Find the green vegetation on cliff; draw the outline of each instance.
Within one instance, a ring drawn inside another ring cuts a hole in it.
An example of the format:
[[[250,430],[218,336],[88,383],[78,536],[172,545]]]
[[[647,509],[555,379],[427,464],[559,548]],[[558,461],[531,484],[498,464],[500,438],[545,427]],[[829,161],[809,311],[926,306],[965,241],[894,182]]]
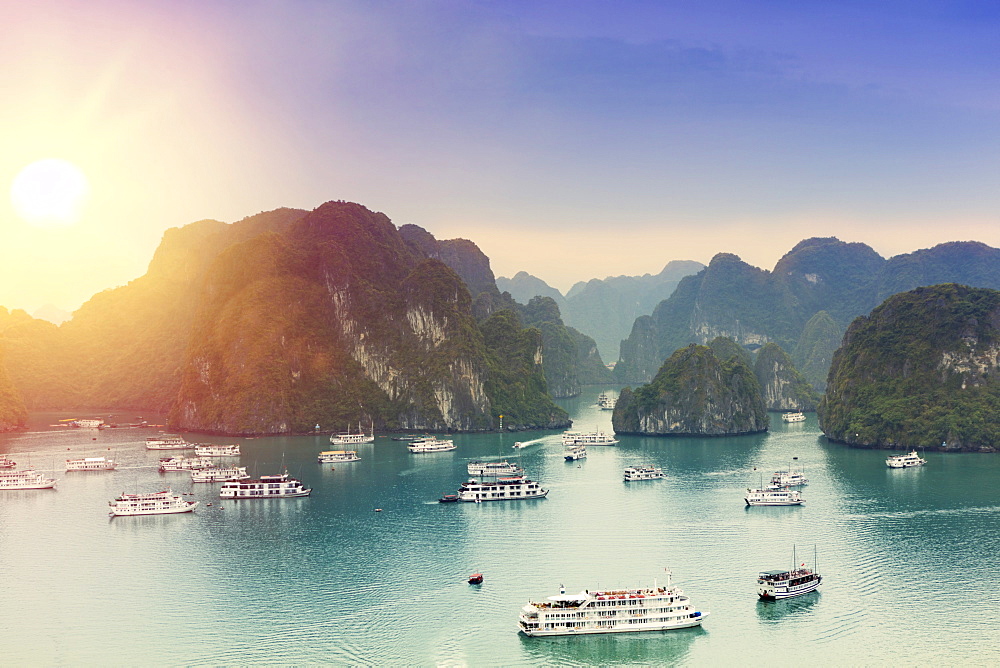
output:
[[[860,446],[889,448],[940,447],[945,443],[948,449],[992,450],[1000,447],[1000,378],[1000,292],[947,283],[893,295],[866,317],[858,317],[849,327],[841,347],[834,356],[826,394],[820,406],[820,426],[830,439]]]
[[[820,396],[795,368],[790,357],[776,343],[768,343],[758,351],[754,365],[754,372],[760,385],[767,410],[780,411],[793,410],[814,411],[820,400]]]
[[[620,394],[612,419],[615,432],[654,435],[733,435],[767,431],[769,422],[758,382],[749,366],[737,354],[722,361],[709,347],[692,344],[675,352],[663,365],[652,382],[636,389],[625,388]]]
[[[20,394],[9,378],[4,362],[4,349],[0,340],[0,433],[24,427],[27,419],[27,410]]]

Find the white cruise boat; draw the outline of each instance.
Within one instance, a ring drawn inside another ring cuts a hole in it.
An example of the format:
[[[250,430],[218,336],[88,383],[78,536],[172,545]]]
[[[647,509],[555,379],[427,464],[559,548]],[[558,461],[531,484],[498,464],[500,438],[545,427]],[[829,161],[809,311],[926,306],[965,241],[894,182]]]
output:
[[[252,479],[223,483],[220,492],[220,499],[245,499],[290,498],[307,496],[312,492],[311,488],[305,488],[301,481],[289,477],[287,473],[274,475],[262,476],[257,480]]]
[[[346,463],[360,461],[360,458],[355,450],[332,450],[330,451],[324,451],[319,453],[317,459],[318,463]]]
[[[636,466],[634,467],[629,467],[624,470],[624,482],[660,479],[665,477],[661,469],[651,466]]]
[[[50,489],[55,487],[56,483],[56,479],[48,478],[30,469],[24,470],[0,470],[0,490],[43,489]]]
[[[358,432],[354,433],[349,431],[337,434],[332,434],[330,438],[330,443],[334,445],[355,445],[369,443],[373,443],[375,439],[372,424],[372,429],[370,434],[365,434],[359,425]]]
[[[109,502],[111,516],[123,516],[169,514],[192,512],[199,502],[195,501],[186,501],[179,495],[173,494],[170,489],[159,492],[131,494],[125,492],[115,499]]]
[[[210,458],[200,457],[194,457],[177,456],[173,457],[160,459],[159,469],[160,473],[169,472],[186,471],[204,469],[213,466],[213,462]]]
[[[209,444],[196,444],[194,447],[195,455],[199,457],[223,457],[240,456],[240,444],[223,445]]]
[[[467,471],[469,475],[494,477],[501,476],[515,476],[523,474],[523,470],[514,463],[504,460],[491,462],[477,461],[469,462],[467,466]]]
[[[418,440],[412,441],[408,443],[407,448],[411,453],[419,453],[440,452],[454,450],[457,448],[452,440],[440,440],[435,437],[425,437]]]
[[[66,471],[103,471],[114,470],[117,465],[115,461],[104,457],[88,457],[90,458],[70,459],[66,460]]]
[[[783,413],[781,417],[784,422],[791,423],[805,421],[807,417],[800,411],[788,411]]]
[[[484,481],[470,480],[462,484],[458,494],[460,501],[480,503],[484,501],[529,499],[546,497],[548,490],[540,488],[540,484],[521,475],[507,477],[499,477],[492,481]]]
[[[0,469],[8,469],[16,467],[16,462],[12,460],[6,455],[0,455]]]
[[[562,434],[562,442],[564,446],[578,445],[591,446],[612,446],[617,444],[618,442],[613,436],[599,430],[592,432],[567,431]]]
[[[918,456],[917,452],[914,450],[907,454],[891,456],[886,459],[886,465],[890,468],[903,468],[919,466],[926,464],[926,460]]]
[[[566,461],[574,461],[586,458],[587,454],[586,445],[571,445],[564,448],[564,457]]]
[[[565,594],[564,588],[559,595],[549,597],[543,602],[530,602],[522,608],[519,617],[520,632],[528,636],[576,635],[647,631],[661,631],[699,626],[709,613],[696,610],[689,599],[680,588],[672,584],[668,570],[666,586],[643,587],[592,591],[588,589],[576,594]]]
[[[218,468],[212,467],[191,471],[191,480],[195,483],[203,483],[226,482],[244,480],[251,477],[247,472],[247,467],[232,467]]]
[[[77,419],[71,423],[74,427],[81,428],[92,428],[97,429],[102,428],[105,424],[103,420],[99,419]]]
[[[806,485],[809,482],[802,471],[797,470],[789,469],[775,471],[771,478],[771,484],[784,487],[793,487]]]
[[[179,435],[173,434],[159,434],[154,436],[150,436],[146,438],[146,448],[152,450],[164,450],[187,449],[195,447],[193,443],[186,442],[184,438]]]
[[[601,392],[597,400],[597,404],[601,410],[614,410],[617,400],[617,398],[605,392]]]
[[[745,500],[747,506],[779,506],[800,505],[804,503],[800,492],[776,485],[768,485],[762,489],[752,489],[748,488]]]
[[[759,572],[757,580],[757,592],[760,599],[765,600],[777,600],[802,595],[816,590],[822,580],[822,576],[817,573],[815,568],[809,569],[803,563],[790,569]],[[793,564],[797,562],[793,551]]]

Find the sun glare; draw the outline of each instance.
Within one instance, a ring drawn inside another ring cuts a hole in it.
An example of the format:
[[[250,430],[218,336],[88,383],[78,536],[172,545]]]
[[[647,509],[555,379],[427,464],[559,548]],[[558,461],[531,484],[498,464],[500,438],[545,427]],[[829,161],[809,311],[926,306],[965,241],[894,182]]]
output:
[[[11,185],[11,199],[15,212],[26,222],[37,227],[54,227],[71,225],[79,221],[86,198],[89,193],[89,184],[83,172],[70,162],[60,159],[45,159],[30,164],[21,170]]]

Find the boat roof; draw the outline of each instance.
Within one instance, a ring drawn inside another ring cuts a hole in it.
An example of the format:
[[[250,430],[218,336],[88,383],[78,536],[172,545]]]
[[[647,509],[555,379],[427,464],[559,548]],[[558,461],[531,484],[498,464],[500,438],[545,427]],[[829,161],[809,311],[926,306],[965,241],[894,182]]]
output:
[[[558,602],[577,602],[586,600],[588,598],[586,594],[581,593],[579,594],[561,594],[547,597],[547,600]]]

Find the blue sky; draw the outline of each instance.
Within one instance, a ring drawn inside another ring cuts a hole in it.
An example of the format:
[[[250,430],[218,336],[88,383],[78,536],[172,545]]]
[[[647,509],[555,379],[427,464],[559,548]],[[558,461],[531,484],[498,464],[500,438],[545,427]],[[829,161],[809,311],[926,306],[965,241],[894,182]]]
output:
[[[29,231],[6,209],[0,216],[6,236],[0,255],[0,305],[34,308],[48,301],[72,309],[93,293],[141,276],[164,229],[208,217],[229,221],[284,205],[309,209],[334,198],[355,201],[385,213],[397,224],[418,223],[440,238],[469,237],[489,255],[498,276],[526,270],[565,290],[580,279],[657,271],[670,259],[710,260],[716,252],[732,252],[766,269],[803,237],[828,236],[868,243],[886,257],[951,240],[975,239],[1000,247],[1000,116],[1000,6],[991,3],[873,2],[112,2],[8,4],[15,36],[0,44],[1,82],[10,94],[0,114],[0,177],[9,178],[32,159],[55,156],[74,161],[90,177],[93,194],[87,213],[72,231]],[[34,257],[30,271],[5,260]]]

